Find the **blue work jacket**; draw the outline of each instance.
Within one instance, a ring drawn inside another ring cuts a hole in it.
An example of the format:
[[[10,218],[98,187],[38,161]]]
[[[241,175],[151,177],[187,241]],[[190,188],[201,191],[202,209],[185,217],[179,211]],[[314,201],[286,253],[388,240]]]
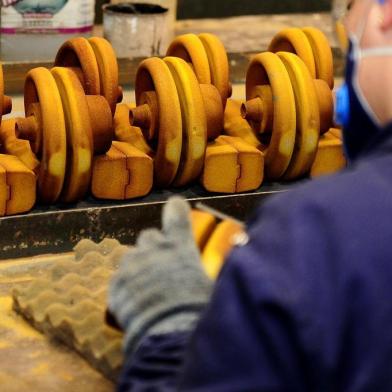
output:
[[[342,173],[306,183],[289,192],[270,199],[258,209],[248,226],[250,241],[246,246],[234,249],[222,271],[210,302],[194,332],[149,337],[144,340],[134,356],[127,359],[119,385],[119,391],[243,391],[278,392],[295,391],[392,392],[392,125],[363,143],[357,158]]]

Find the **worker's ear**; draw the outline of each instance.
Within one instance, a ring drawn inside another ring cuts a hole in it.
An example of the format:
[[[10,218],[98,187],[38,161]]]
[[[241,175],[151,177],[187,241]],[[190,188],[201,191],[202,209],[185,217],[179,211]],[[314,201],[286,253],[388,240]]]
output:
[[[384,4],[381,5],[382,19],[381,27],[384,31],[392,29],[392,0],[385,0],[379,2]]]

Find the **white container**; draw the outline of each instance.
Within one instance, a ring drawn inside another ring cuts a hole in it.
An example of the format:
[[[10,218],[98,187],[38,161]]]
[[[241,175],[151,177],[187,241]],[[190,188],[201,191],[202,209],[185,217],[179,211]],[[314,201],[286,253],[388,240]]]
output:
[[[118,58],[148,57],[160,55],[164,54],[173,36],[172,23],[167,9],[155,4],[125,2],[103,6],[104,14],[104,35],[112,44]]]
[[[174,24],[176,20],[177,16],[177,0],[137,0],[131,2],[137,3],[156,4],[168,9],[169,11],[169,18],[173,24],[173,30],[174,28]],[[112,0],[110,4],[116,4],[124,2],[124,0]]]
[[[1,35],[0,39],[1,45],[1,61],[19,61],[52,60],[61,44],[68,39],[77,36],[90,36],[93,28],[95,12],[95,0],[21,0],[15,4],[1,9]]]

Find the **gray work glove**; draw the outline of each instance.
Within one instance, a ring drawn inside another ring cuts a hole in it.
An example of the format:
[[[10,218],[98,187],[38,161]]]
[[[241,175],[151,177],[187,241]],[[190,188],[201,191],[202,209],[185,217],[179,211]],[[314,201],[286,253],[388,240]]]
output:
[[[200,312],[208,301],[211,293],[212,283],[204,272],[200,259],[200,255],[195,243],[190,222],[190,208],[187,202],[177,197],[169,200],[163,209],[162,230],[152,229],[142,232],[135,247],[126,254],[118,272],[111,284],[109,294],[109,309],[125,332],[124,348],[127,354],[132,354],[137,348],[142,338],[146,336],[181,331],[191,330],[198,319]]]

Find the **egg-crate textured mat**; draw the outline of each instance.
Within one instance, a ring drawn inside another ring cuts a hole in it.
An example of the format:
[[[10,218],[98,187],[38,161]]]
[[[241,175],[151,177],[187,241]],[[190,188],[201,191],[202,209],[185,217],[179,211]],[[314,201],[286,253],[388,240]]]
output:
[[[106,310],[108,285],[113,274],[117,269],[122,258],[128,248],[113,240],[106,239],[98,245],[89,240],[83,240],[75,248],[75,258],[71,261],[60,261],[50,268],[46,275],[35,280],[28,286],[13,288],[13,308],[24,317],[31,325],[51,338],[57,339],[64,343],[84,357],[90,364],[111,380],[117,379],[123,361],[122,350],[122,333],[106,324],[105,318]]]

